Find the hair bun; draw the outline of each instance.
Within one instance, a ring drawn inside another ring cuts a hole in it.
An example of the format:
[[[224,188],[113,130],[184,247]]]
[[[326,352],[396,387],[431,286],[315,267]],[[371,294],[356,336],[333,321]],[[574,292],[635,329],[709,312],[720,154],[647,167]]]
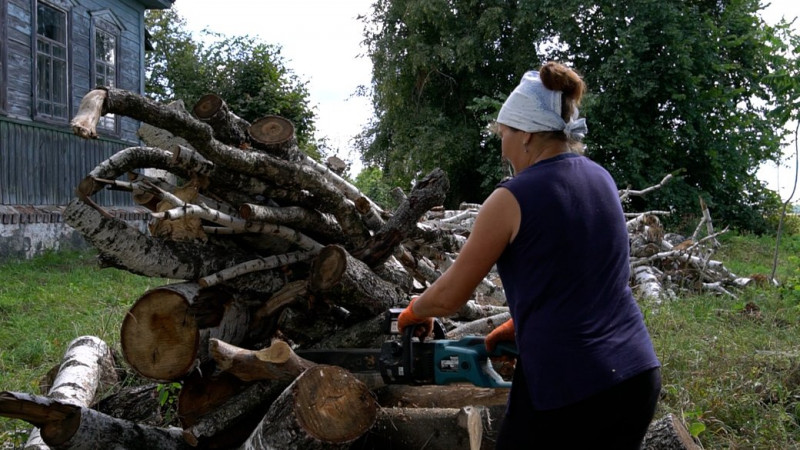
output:
[[[579,104],[585,89],[585,85],[582,79],[576,72],[562,64],[555,62],[548,62],[538,71],[543,84],[549,89],[556,91],[561,91],[564,95],[577,104]]]

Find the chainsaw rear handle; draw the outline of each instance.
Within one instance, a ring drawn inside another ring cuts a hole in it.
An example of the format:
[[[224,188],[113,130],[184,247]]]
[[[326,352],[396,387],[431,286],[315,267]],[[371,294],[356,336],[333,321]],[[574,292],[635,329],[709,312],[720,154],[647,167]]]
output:
[[[467,336],[457,340],[451,340],[433,341],[436,346],[434,351],[436,364],[435,377],[436,384],[446,384],[467,381],[478,387],[501,388],[511,388],[511,382],[504,380],[495,370],[490,358],[503,356],[518,357],[518,352],[515,345],[509,342],[499,343],[494,351],[490,353],[485,346],[485,338],[481,336]]]
[[[518,354],[516,346],[510,342],[502,342],[497,345],[494,351],[490,353],[485,346],[485,338],[481,336],[467,336],[457,340],[435,339],[426,345],[433,345],[433,380],[437,385],[441,385],[459,382],[469,382],[478,387],[501,388],[510,388],[511,382],[504,380],[494,369],[491,358],[505,356],[517,358]],[[404,369],[409,374],[416,374],[420,371],[415,367],[415,342],[413,341],[415,326],[409,326],[403,331],[402,342],[402,360]],[[434,332],[435,337],[444,336],[443,328],[438,333]]]

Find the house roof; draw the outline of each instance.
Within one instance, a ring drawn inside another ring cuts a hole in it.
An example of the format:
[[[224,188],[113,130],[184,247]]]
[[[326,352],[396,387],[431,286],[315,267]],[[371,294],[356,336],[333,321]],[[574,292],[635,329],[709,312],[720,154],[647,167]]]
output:
[[[138,0],[141,4],[145,5],[147,9],[168,9],[171,7],[175,0]]]

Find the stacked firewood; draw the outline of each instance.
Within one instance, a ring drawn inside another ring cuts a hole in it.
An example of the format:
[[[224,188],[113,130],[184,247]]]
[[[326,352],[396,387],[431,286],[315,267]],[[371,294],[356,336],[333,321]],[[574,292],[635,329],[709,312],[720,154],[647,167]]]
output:
[[[97,123],[104,113],[132,117],[160,131],[142,138],[150,145],[125,149],[99,165],[77,186],[77,197],[67,206],[64,219],[98,250],[101,265],[170,281],[141,295],[121,323],[120,345],[125,364],[141,377],[160,383],[179,383],[178,408],[179,426],[164,428],[125,415],[139,409],[127,406],[105,414],[96,399],[85,398],[75,401],[8,392],[0,394],[0,414],[25,419],[40,429],[35,438],[54,448],[122,448],[372,448],[387,445],[393,448],[493,448],[493,438],[502,420],[507,390],[460,385],[442,387],[383,385],[381,378],[354,374],[338,367],[312,363],[296,354],[297,349],[378,348],[387,338],[382,329],[383,313],[391,308],[404,306],[449,267],[465,241],[480,205],[464,204],[458,212],[441,208],[449,185],[444,173],[437,169],[421,178],[407,194],[397,190],[398,208],[386,212],[341,176],[341,164],[321,164],[299,152],[290,121],[270,115],[251,124],[239,117],[217,96],[207,94],[189,113],[181,102],[163,106],[128,91],[104,87],[87,93],[72,124],[76,135],[95,139]],[[713,289],[733,295],[730,288],[745,283],[711,258],[717,234],[706,219],[706,234],[671,243],[658,220],[659,212],[632,215],[628,224],[632,248],[632,284],[641,297],[664,299],[688,289]],[[499,279],[492,271],[475,291],[474,298],[455,316],[444,319],[448,338],[485,334],[509,317]],[[119,220],[91,200],[100,189],[128,190],[136,201],[153,212],[147,233]],[[680,436],[679,422],[659,425],[671,436]],[[647,193],[643,191],[621,190],[621,199]],[[88,365],[97,365],[98,358],[90,355]]]

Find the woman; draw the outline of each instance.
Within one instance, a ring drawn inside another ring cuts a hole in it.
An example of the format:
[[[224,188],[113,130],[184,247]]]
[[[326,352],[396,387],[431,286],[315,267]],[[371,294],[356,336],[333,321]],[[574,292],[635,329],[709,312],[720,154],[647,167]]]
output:
[[[629,240],[616,185],[607,171],[581,154],[580,141],[586,132],[585,120],[576,118],[585,85],[573,70],[552,61],[536,72],[527,72],[501,108],[496,122],[504,159],[510,162],[516,176],[499,184],[482,206],[470,236],[453,265],[419,297],[414,298],[398,319],[400,329],[415,323],[423,335],[430,332],[432,317],[451,315],[462,306],[495,263],[506,294],[512,319],[487,335],[486,345],[491,351],[499,341],[516,341],[519,353],[507,410],[498,438],[497,449],[576,448],[638,449],[654,413],[661,384],[659,363],[641,313],[629,287]]]

